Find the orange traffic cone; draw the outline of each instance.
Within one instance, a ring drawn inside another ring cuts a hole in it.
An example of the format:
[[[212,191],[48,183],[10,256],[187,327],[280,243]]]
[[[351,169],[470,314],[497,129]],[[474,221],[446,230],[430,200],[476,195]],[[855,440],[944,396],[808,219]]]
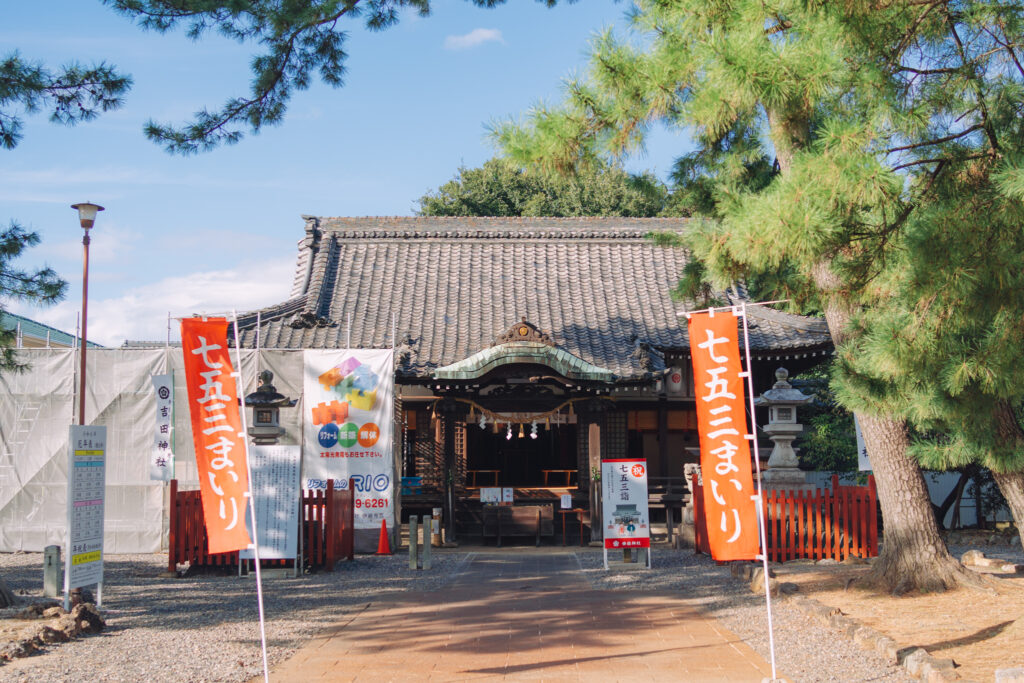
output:
[[[388,537],[387,529],[385,520],[382,520],[381,528],[377,552],[378,555],[390,555],[391,553]]]

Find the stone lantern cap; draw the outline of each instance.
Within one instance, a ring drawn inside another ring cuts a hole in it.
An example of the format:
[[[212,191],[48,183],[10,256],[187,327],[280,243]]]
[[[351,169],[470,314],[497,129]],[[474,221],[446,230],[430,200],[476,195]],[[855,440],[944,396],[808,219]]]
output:
[[[297,399],[290,399],[278,392],[272,383],[273,377],[273,373],[268,370],[265,370],[259,374],[260,384],[256,390],[245,397],[245,405],[256,408],[270,408],[293,407],[297,404]]]
[[[800,405],[808,403],[813,400],[814,395],[806,395],[796,389],[787,381],[789,374],[785,368],[779,368],[775,373],[777,380],[773,387],[755,399],[754,404],[758,406],[773,406]]]

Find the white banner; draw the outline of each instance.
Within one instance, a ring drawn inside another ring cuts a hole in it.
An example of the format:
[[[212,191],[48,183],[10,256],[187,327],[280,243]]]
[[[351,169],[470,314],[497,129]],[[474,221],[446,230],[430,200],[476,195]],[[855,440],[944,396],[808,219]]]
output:
[[[648,493],[646,460],[640,459],[609,459],[602,461],[601,481],[603,510],[605,548],[625,548],[638,547],[647,548],[650,544],[650,529],[648,509]]]
[[[102,583],[103,570],[104,509],[106,453],[106,426],[70,426],[69,443],[69,482],[67,508],[68,527],[68,538],[65,558],[65,591],[87,585]]]
[[[173,374],[159,374],[151,377],[155,393],[155,414],[154,443],[150,463],[150,479],[157,481],[170,481],[174,474],[173,433]]]
[[[394,524],[393,489],[393,438],[394,426],[393,403],[394,386],[393,371],[393,350],[305,350],[304,355],[304,418],[303,451],[304,488],[326,489],[327,481],[333,479],[335,488],[347,488],[350,477],[355,481],[355,529],[379,529],[384,519],[392,529]]]
[[[252,477],[251,486],[258,527],[259,554],[261,559],[290,559],[298,556],[298,533],[301,498],[300,475],[301,448],[297,446],[275,445],[251,445],[249,453]],[[254,550],[244,549],[239,552],[242,559],[254,559]],[[252,538],[251,517],[247,514],[247,525]]]

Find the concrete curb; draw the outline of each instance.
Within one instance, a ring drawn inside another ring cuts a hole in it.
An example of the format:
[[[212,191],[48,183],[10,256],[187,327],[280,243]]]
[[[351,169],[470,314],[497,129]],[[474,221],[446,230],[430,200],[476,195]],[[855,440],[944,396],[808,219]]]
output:
[[[785,591],[777,591],[772,589],[773,596],[779,594],[791,604],[824,625],[838,630],[862,648],[875,651],[894,664],[904,667],[910,675],[928,683],[962,680],[956,672],[954,660],[934,657],[922,648],[915,646],[901,647],[891,638],[842,613],[840,609],[827,606],[810,597]],[[731,568],[733,576],[748,583],[754,571],[737,567],[752,567],[736,562]],[[775,579],[769,578],[770,586],[776,583]],[[759,589],[752,592],[763,592],[763,583]]]

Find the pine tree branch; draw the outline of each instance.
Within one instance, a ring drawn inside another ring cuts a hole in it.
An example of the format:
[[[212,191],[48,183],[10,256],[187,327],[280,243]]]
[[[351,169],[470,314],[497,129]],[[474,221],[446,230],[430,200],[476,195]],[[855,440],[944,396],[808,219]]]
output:
[[[971,133],[984,128],[984,124],[975,124],[960,132],[949,135],[944,137],[912,144],[904,146],[889,148],[884,151],[886,155],[896,152],[909,150],[927,146],[937,145],[952,141],[970,134]]]
[[[1000,147],[995,132],[991,124],[991,120],[981,85],[978,81],[976,72],[972,69],[968,78],[975,92],[978,102],[985,131],[992,149],[998,153]],[[946,10],[946,20],[965,69],[970,61],[966,55],[966,51],[958,33],[953,15]]]

